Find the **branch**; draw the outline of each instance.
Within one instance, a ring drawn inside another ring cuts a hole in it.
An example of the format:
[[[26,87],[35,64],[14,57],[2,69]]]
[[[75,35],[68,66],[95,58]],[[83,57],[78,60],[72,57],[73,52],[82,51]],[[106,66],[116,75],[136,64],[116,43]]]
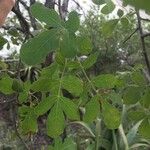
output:
[[[139,19],[145,21],[150,22],[150,19],[146,18],[139,17],[141,18]]]
[[[145,38],[149,36],[150,36],[150,33],[146,33],[141,36],[144,38]]]
[[[135,13],[137,14],[138,24],[139,32],[141,40],[142,48],[142,50],[145,61],[148,71],[148,72],[150,76],[150,64],[148,56],[146,49],[145,42],[145,36],[144,38],[143,33],[141,21],[140,17],[139,12]]]
[[[123,42],[124,45],[136,32],[140,29],[138,28],[136,28],[124,41]]]

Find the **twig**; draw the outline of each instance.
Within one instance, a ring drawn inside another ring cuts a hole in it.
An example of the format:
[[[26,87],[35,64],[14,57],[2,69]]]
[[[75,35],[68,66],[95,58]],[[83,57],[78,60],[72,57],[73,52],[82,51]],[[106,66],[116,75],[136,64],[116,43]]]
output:
[[[149,36],[150,36],[150,33],[146,33],[141,36],[144,38],[145,38]]]
[[[141,22],[140,16],[138,11],[136,14],[137,14],[138,24],[139,31],[141,40],[142,48],[142,50],[145,61],[148,71],[148,72],[150,76],[150,64],[147,52],[146,49],[145,42],[144,38],[145,40],[145,36],[143,36],[143,32]]]
[[[138,28],[136,28],[124,41],[123,42],[124,45],[136,32],[140,29]]]
[[[145,21],[150,22],[150,19],[146,18],[139,17],[141,18],[139,19]]]

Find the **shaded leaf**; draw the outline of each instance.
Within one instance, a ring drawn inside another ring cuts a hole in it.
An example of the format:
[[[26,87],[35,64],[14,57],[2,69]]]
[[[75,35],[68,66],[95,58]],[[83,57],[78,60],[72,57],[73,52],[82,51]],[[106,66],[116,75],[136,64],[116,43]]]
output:
[[[63,112],[59,103],[58,101],[51,110],[51,111],[48,116],[47,123],[47,133],[50,137],[54,138],[58,137],[62,132],[63,134],[63,132],[65,125],[65,121],[64,123],[65,119],[63,113]]]
[[[121,122],[121,115],[119,111],[114,107],[112,105],[105,101],[103,101],[102,104],[102,114],[104,122],[108,129],[117,129],[119,126]]]
[[[31,11],[32,15],[40,21],[45,23],[49,26],[53,27],[57,27],[61,26],[61,21],[59,16],[55,10],[53,9],[46,8],[42,3],[36,3],[31,6]]]
[[[73,32],[73,33],[77,31],[80,25],[80,23],[79,14],[75,11],[73,11],[69,13],[69,16],[67,21],[66,22],[66,28],[67,28],[69,32]]]
[[[92,0],[93,3],[97,5],[101,5],[105,3],[105,0]]]
[[[16,92],[21,93],[19,92],[23,92],[23,84],[20,80],[14,79],[12,85],[12,89]]]
[[[138,102],[140,100],[141,96],[141,88],[139,87],[133,86],[128,87],[124,92],[123,95],[123,99],[124,103],[129,105],[130,104],[134,104]]]
[[[115,8],[115,4],[111,1],[110,1],[107,3],[106,4],[101,10],[102,13],[105,14],[110,14]]]
[[[57,49],[59,45],[59,39],[57,34],[57,30],[53,29],[51,30],[42,32],[42,33],[32,39],[31,39],[21,47],[20,54],[20,58],[21,56],[22,61],[28,65],[35,65],[41,63],[45,58],[47,54]]]
[[[149,119],[144,119],[139,128],[139,132],[142,136],[143,138],[150,139],[150,123]]]
[[[12,79],[9,77],[3,77],[0,81],[0,91],[5,94],[11,94],[15,92],[12,90],[13,79]]]
[[[76,96],[78,96],[82,93],[83,89],[83,85],[82,80],[81,80],[75,76],[70,75],[68,76],[64,76],[62,80],[62,87],[72,94]]]
[[[50,110],[52,106],[53,106],[56,101],[56,97],[48,97],[46,98],[41,100],[41,101],[34,109],[35,114],[38,116],[40,116],[44,114],[49,110]]]
[[[77,105],[71,100],[67,98],[63,97],[61,99],[61,106],[63,110],[67,116],[70,120],[79,120],[80,116],[79,118],[79,113]]]
[[[100,75],[93,78],[92,81],[96,87],[101,88],[113,88],[116,84],[117,80],[115,76],[110,74],[102,74],[104,75]]]
[[[102,25],[102,31],[103,35],[107,37],[111,36],[111,35],[113,32],[115,28],[118,23],[119,20],[117,19],[112,19],[114,20],[110,20],[106,22]]]
[[[85,112],[83,120],[86,122],[89,122],[87,123],[94,121],[98,116],[100,112],[100,105],[98,101],[99,100],[99,96],[95,96],[97,97],[93,97],[86,105],[85,108]]]
[[[92,54],[82,62],[82,67],[83,65],[84,69],[88,69],[94,65],[97,61],[99,54],[97,51],[96,53]]]

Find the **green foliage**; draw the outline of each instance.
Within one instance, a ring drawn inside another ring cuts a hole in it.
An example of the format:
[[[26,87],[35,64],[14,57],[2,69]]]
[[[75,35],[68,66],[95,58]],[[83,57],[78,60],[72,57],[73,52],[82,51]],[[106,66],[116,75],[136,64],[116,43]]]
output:
[[[131,0],[133,1],[129,0],[124,0],[124,4],[127,5],[128,5],[128,4],[133,6],[137,9],[143,9],[147,11],[150,11],[150,1],[148,0],[142,0],[144,1],[138,0]]]
[[[115,4],[111,1],[110,1],[107,3],[106,4],[101,10],[102,13],[106,15],[106,14],[110,14],[115,8]]]
[[[149,119],[144,119],[141,124],[139,128],[139,133],[145,138],[150,139],[150,123]]]
[[[34,38],[29,40],[28,42],[23,45],[20,51],[20,56],[23,62],[29,65],[35,65],[41,63],[49,52],[53,51],[57,49],[59,45],[59,37],[57,33],[58,31],[55,29],[47,31],[42,32],[40,35],[39,35]],[[35,56],[33,60],[33,55]]]
[[[86,37],[81,36],[77,37],[78,51],[79,53],[84,55],[89,54],[92,50],[92,45],[91,40],[87,37]]]
[[[73,33],[77,31],[80,25],[80,21],[78,13],[75,11],[73,11],[69,13],[69,15],[68,20],[67,20],[65,25],[69,32]]]
[[[92,0],[94,4],[95,3],[96,5],[100,5],[105,3],[105,0]]]
[[[104,36],[106,36],[107,37],[111,35],[115,28],[118,23],[119,20],[118,19],[114,19],[109,21],[108,20],[105,24],[104,22],[102,29],[103,28],[102,32]]]
[[[23,83],[19,80],[14,79],[12,85],[12,89],[17,92],[19,92],[17,93],[23,92]]]
[[[97,52],[93,54],[92,54],[82,62],[82,65],[84,69],[88,69],[93,66],[96,62],[99,55],[99,53]]]
[[[56,97],[48,97],[42,100],[41,101],[34,109],[35,114],[38,116],[40,116],[44,114],[49,110],[50,110],[52,106],[53,106],[56,101]]]
[[[13,84],[13,80],[9,77],[3,77],[0,81],[0,91],[5,94],[12,94],[13,93],[12,84]]]
[[[104,121],[105,125],[109,128],[107,129],[117,129],[121,123],[121,115],[119,111],[114,107],[106,101],[104,100],[102,103],[102,114]]]
[[[20,122],[21,132],[25,134],[32,133],[36,133],[38,129],[37,119],[42,116],[46,116],[46,123],[47,135],[54,139],[54,144],[49,146],[49,149],[75,149],[82,144],[89,145],[78,149],[83,149],[92,147],[99,149],[99,145],[104,148],[109,148],[120,147],[124,149],[126,143],[133,147],[138,134],[142,137],[149,139],[150,123],[149,119],[150,97],[150,89],[144,76],[140,69],[129,69],[125,72],[125,67],[117,73],[111,68],[114,60],[122,67],[126,61],[119,56],[126,57],[134,52],[127,51],[128,45],[122,46],[121,44],[124,37],[134,26],[127,30],[124,28],[129,27],[131,22],[121,9],[118,9],[117,14],[119,18],[108,20],[103,17],[98,15],[96,19],[101,21],[96,24],[91,19],[85,26],[89,32],[83,34],[80,30],[80,21],[79,14],[75,11],[70,12],[67,20],[62,21],[56,11],[46,8],[40,3],[35,3],[31,8],[31,12],[33,16],[45,25],[37,35],[22,45],[20,55],[22,62],[27,65],[34,66],[41,69],[38,76],[34,82],[25,81],[23,82],[17,79],[6,76],[2,76],[0,83],[0,91],[5,94],[18,94]],[[116,8],[112,1],[98,0],[92,0],[95,4],[100,5],[105,4],[101,11],[103,14],[108,15]],[[61,139],[64,129],[68,137],[72,129],[70,128],[74,125],[74,130],[79,127],[81,133],[75,130],[74,140],[77,136],[82,136],[76,140],[78,145],[73,142],[72,138],[65,138],[62,143]],[[51,65],[45,68],[40,68],[40,64],[43,63],[47,55],[53,52],[54,61]],[[138,0],[133,3],[126,0],[126,3],[142,9],[148,10],[149,6],[142,4]],[[120,130],[119,126],[126,121],[127,118],[130,124],[124,127],[126,135],[122,131],[121,135],[117,134],[116,130]],[[108,62],[108,68],[104,71],[97,71],[96,67],[101,68]],[[7,43],[3,37],[0,41],[0,47]],[[85,142],[79,141],[83,135]],[[17,36],[11,30],[10,35]],[[3,63],[2,68],[8,69]],[[92,29],[88,27],[94,26],[95,30]],[[97,65],[99,61],[101,65]],[[91,18],[96,18],[91,15]],[[121,29],[122,32],[117,31]]]
[[[63,131],[65,127],[65,120],[62,109],[61,108],[60,104],[57,100],[57,102],[53,107],[51,110],[51,111],[48,116],[47,121],[47,134],[51,137],[55,138],[58,137],[62,132],[63,134]]]
[[[61,100],[61,105],[64,112],[70,120],[79,120],[79,114],[78,109],[75,103],[74,103],[70,100],[64,97],[62,97]]]
[[[68,58],[72,58],[76,56],[77,52],[76,37],[68,32],[69,31],[65,31],[62,37],[63,38],[60,42],[60,51],[63,56]]]
[[[81,80],[75,76],[70,75],[68,76],[64,76],[62,80],[62,87],[67,90],[72,94],[76,96],[79,96],[83,91],[83,84]]]
[[[98,116],[100,112],[100,107],[98,99],[99,100],[100,99],[99,96],[95,96],[97,97],[94,97],[86,104],[85,109],[84,120],[83,118],[84,121],[89,123],[94,121]]]
[[[110,74],[102,74],[104,75],[100,75],[98,76],[93,78],[92,81],[96,87],[101,88],[107,89],[112,88],[116,85],[117,80],[115,76]]]
[[[44,7],[42,3],[34,3],[36,4],[32,5],[31,10],[32,15],[40,21],[46,23],[48,26],[53,27],[60,27],[61,25],[61,21],[59,16],[55,10],[46,8],[47,7]],[[46,37],[45,39],[47,39]]]
[[[7,40],[1,36],[0,37],[0,51],[7,42]]]
[[[129,105],[130,104],[134,104],[138,102],[140,100],[141,96],[141,88],[139,87],[133,86],[131,86],[127,88],[124,93],[123,96],[124,103]]]
[[[28,111],[28,112],[25,117],[23,121],[21,121],[20,125],[21,129],[20,129],[23,134],[26,134],[30,132],[33,133],[37,132],[38,130],[37,118],[33,110],[32,110]]]

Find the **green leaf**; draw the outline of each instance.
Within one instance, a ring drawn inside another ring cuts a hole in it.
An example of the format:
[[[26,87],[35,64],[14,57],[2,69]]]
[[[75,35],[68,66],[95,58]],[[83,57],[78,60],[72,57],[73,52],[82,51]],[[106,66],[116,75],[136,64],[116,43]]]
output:
[[[111,36],[114,30],[117,25],[119,20],[118,19],[115,19],[108,21],[103,24],[102,27],[102,31],[103,35],[107,37]]]
[[[129,23],[129,20],[125,17],[123,17],[123,19],[122,17],[120,21],[123,26],[124,27],[128,27]]]
[[[108,129],[117,129],[119,126],[121,122],[121,115],[119,111],[114,107],[106,101],[103,101],[102,104],[102,114],[104,122]]]
[[[63,132],[65,125],[65,119],[63,113],[63,112],[59,103],[58,101],[51,110],[51,111],[48,116],[47,123],[47,133],[50,137],[54,138],[58,137],[62,132],[63,134]]]
[[[93,78],[92,81],[95,86],[99,88],[114,88],[114,87],[116,84],[117,80],[115,76],[111,74],[102,74],[104,75],[100,75]]]
[[[117,15],[120,17],[122,17],[124,13],[123,10],[119,9],[118,8]]]
[[[58,65],[56,63],[52,63],[51,65],[42,69],[41,74],[41,78],[52,78],[54,75],[58,70]]]
[[[51,108],[54,104],[55,103],[57,98],[55,97],[48,97],[42,100],[41,101],[34,109],[35,114],[38,116],[40,116],[44,114],[49,110],[51,109]]]
[[[33,82],[32,86],[31,84],[31,89],[36,92],[41,92],[39,91],[44,92],[49,92],[51,87],[51,80],[53,79],[49,78],[39,78],[37,81]]]
[[[78,48],[78,52],[82,55],[85,55],[89,54],[92,50],[92,44],[91,40],[87,37],[82,36],[78,36],[77,39]]]
[[[61,25],[61,20],[59,16],[55,10],[53,9],[46,8],[42,3],[36,3],[31,6],[31,11],[32,15],[40,21],[46,23],[48,26],[53,27],[60,27]]]
[[[37,132],[38,128],[37,119],[36,115],[35,115],[33,110],[30,110],[26,115],[25,119],[22,121],[20,126],[23,133],[24,134],[26,134],[30,132],[34,133]]]
[[[140,101],[142,106],[148,109],[150,108],[150,88],[147,88],[144,94],[141,99],[141,101]]]
[[[77,146],[75,142],[70,138],[66,138],[64,142],[62,147],[60,148],[63,150],[77,150]]]
[[[12,90],[12,88],[13,80],[9,77],[3,77],[0,81],[0,91],[5,94],[11,94],[15,92]]]
[[[93,3],[97,5],[101,5],[105,3],[105,0],[92,0]]]
[[[32,108],[29,106],[23,105],[19,107],[18,110],[19,116],[23,117],[27,117],[26,116],[30,111],[32,111]]]
[[[23,84],[20,80],[14,79],[12,85],[12,89],[16,92],[21,93],[19,92],[23,92]]]
[[[65,64],[65,58],[66,57],[62,56],[63,55],[59,52],[55,54],[55,60],[57,64],[64,66]]]
[[[19,37],[19,33],[17,29],[15,27],[11,27],[8,31],[9,34],[14,37]]]
[[[4,45],[8,42],[6,39],[1,36],[0,37],[0,51],[2,49]]]
[[[71,100],[67,98],[63,97],[61,99],[61,106],[63,110],[67,116],[70,120],[79,120],[80,116],[79,118],[79,113],[77,105]]]
[[[113,11],[115,8],[115,4],[111,1],[109,1],[101,10],[102,13],[105,14],[110,14],[112,11],[113,13]]]
[[[130,120],[138,122],[139,121],[145,118],[146,116],[145,112],[141,110],[137,111],[132,111],[128,112],[128,116]]]
[[[73,11],[69,13],[69,16],[67,21],[66,22],[66,28],[67,28],[69,32],[75,33],[78,29],[80,25],[80,23],[79,14],[75,11]]]
[[[135,104],[140,100],[141,96],[141,88],[139,87],[133,86],[128,87],[126,90],[125,90],[123,94],[123,98],[124,104],[128,104],[127,105],[131,104]]]
[[[85,107],[85,111],[84,118],[83,117],[84,122],[88,122],[89,123],[94,121],[98,116],[100,112],[100,105],[98,101],[99,100],[99,96],[96,96],[94,97],[87,103]]]
[[[112,101],[113,105],[114,104],[122,105],[122,95],[117,93],[114,91],[110,92],[112,93],[107,94],[108,99],[107,97],[107,99]]]
[[[91,54],[88,58],[84,59],[86,60],[82,62],[82,67],[83,65],[84,69],[88,69],[94,65],[97,61],[99,54],[99,52],[95,52],[97,53]]]
[[[83,91],[83,84],[81,80],[75,76],[70,75],[68,76],[64,76],[62,80],[62,87],[72,94],[76,96],[79,96]]]
[[[57,32],[58,31],[54,29],[50,29],[52,30],[45,31],[41,33],[41,34],[37,36],[32,39],[31,39],[21,47],[20,54],[20,58],[21,56],[22,61],[28,65],[35,65],[41,63],[45,58],[47,54],[57,49],[59,45],[59,38]]]
[[[67,62],[67,66],[70,70],[75,69],[79,69],[80,67],[80,63],[77,61],[71,61],[73,60]]]
[[[71,58],[76,56],[77,52],[77,50],[76,39],[74,35],[70,34],[68,34],[70,33],[66,31],[66,33],[65,31],[62,37],[62,40],[60,42],[60,51],[62,55],[63,56],[67,58]]]
[[[143,9],[150,12],[150,1],[148,0],[125,0],[123,1],[125,5],[131,5],[138,9]]]
[[[7,70],[8,68],[8,64],[0,60],[0,70]]]
[[[21,103],[27,102],[28,96],[28,92],[24,91],[18,94],[20,95],[18,97],[19,103],[23,104]]]
[[[134,71],[132,74],[132,79],[134,82],[134,83],[139,85],[140,87],[141,85],[144,86],[147,84],[144,76],[141,71]]]
[[[150,123],[149,119],[144,119],[139,128],[139,132],[142,136],[143,138],[150,139]]]

